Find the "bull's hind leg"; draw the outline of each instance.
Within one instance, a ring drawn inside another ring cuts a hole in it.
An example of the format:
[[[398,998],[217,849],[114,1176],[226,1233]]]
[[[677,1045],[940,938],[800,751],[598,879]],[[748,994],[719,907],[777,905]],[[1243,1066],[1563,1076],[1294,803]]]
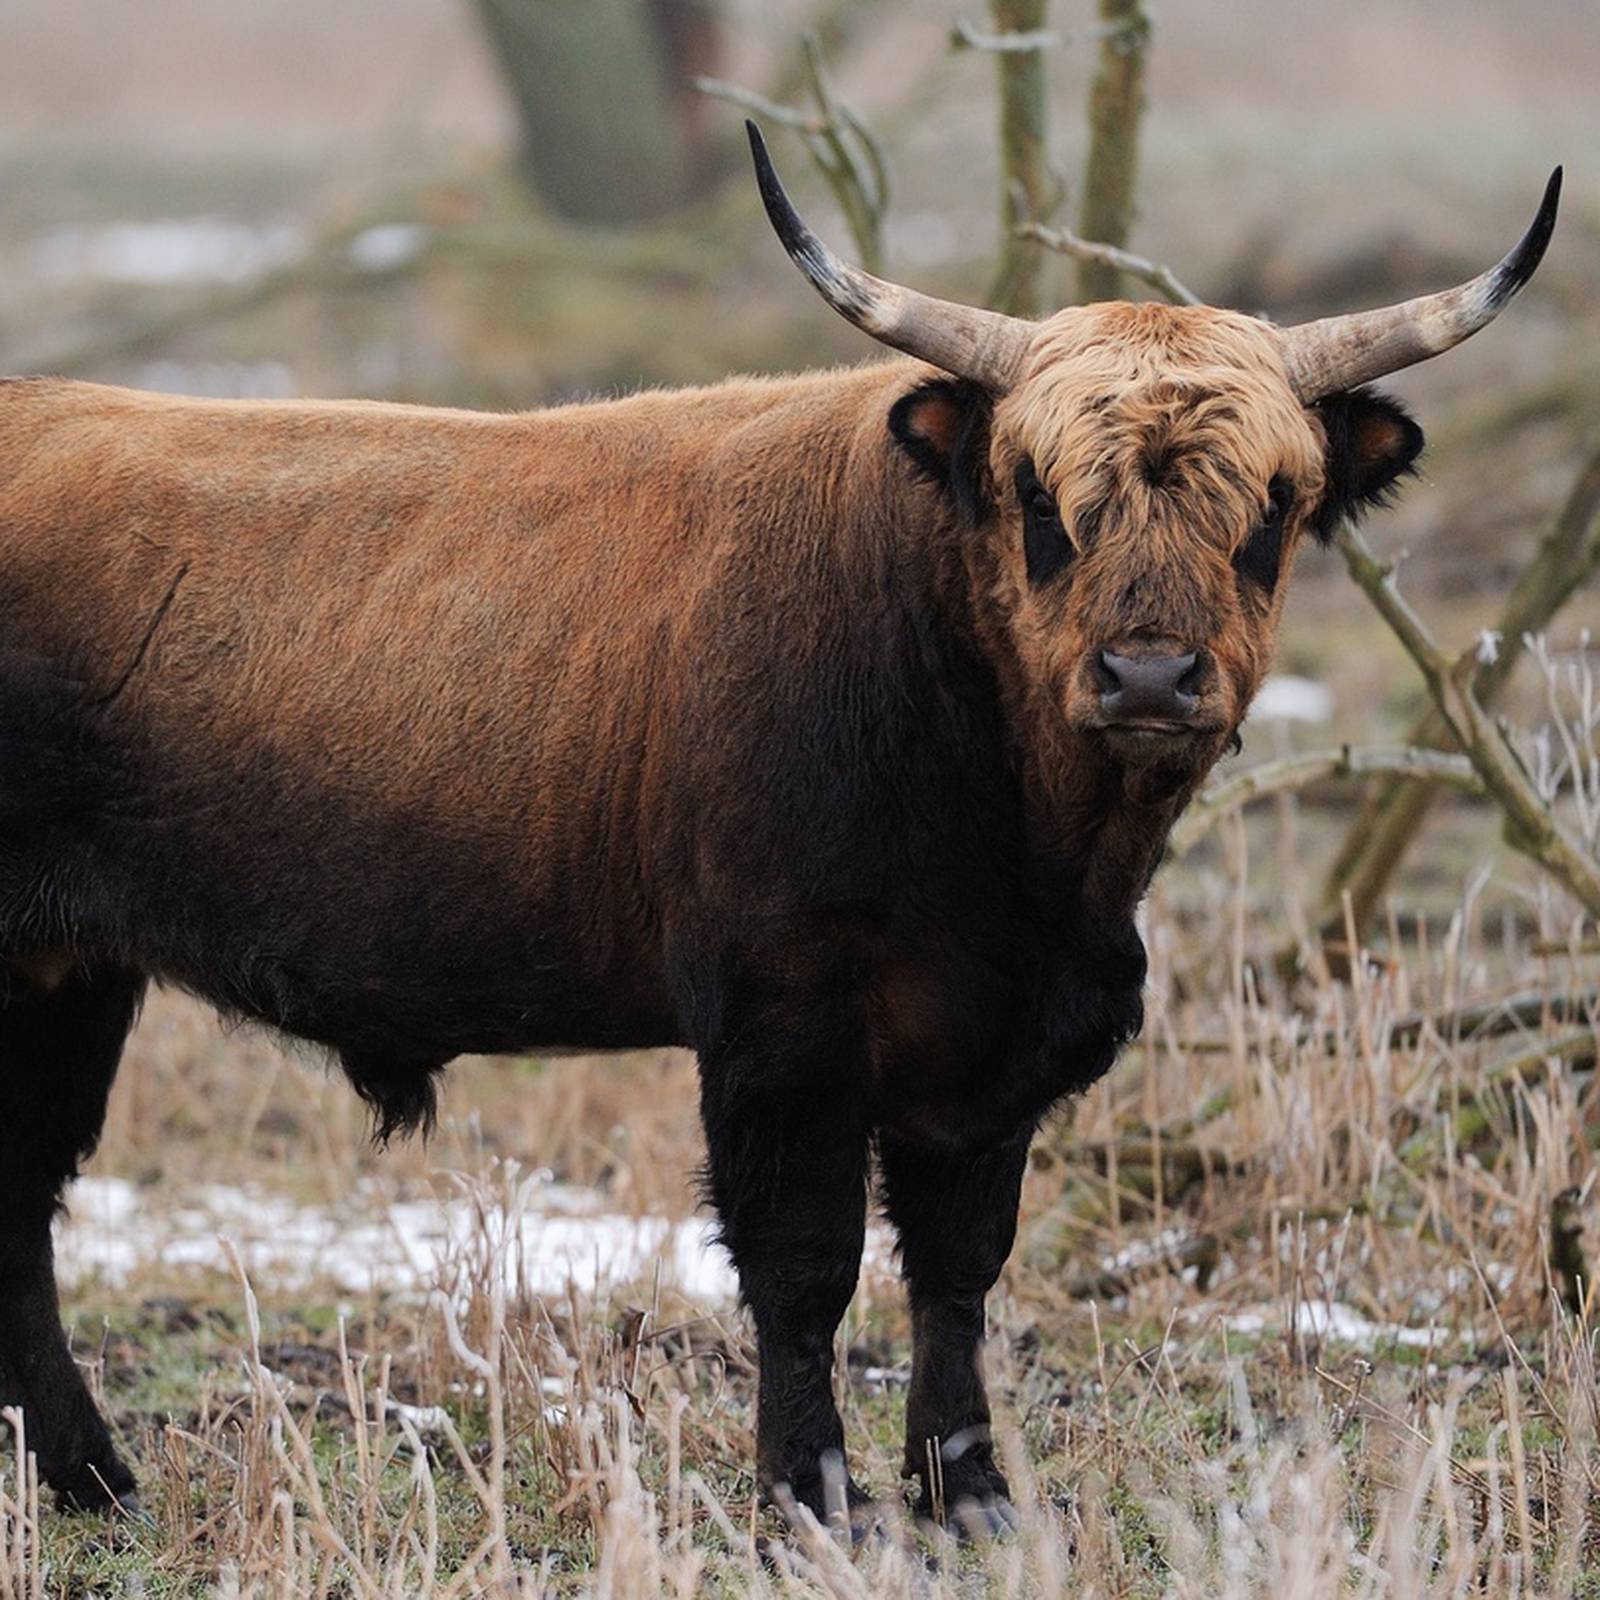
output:
[[[913,1370],[907,1404],[905,1475],[922,1478],[919,1514],[930,1516],[938,1501],[959,1532],[977,1526],[996,1531],[1014,1521],[1006,1481],[995,1460],[981,1360],[986,1298],[1012,1248],[1029,1139],[1026,1134],[1003,1148],[974,1154],[926,1151],[884,1137],[879,1148],[887,1208],[898,1234],[913,1320]]]
[[[67,1506],[91,1510],[134,1503],[134,1479],[120,1457],[74,1363],[60,1322],[50,1225],[63,1191],[99,1138],[111,1083],[142,992],[143,978],[121,970],[74,968],[48,989],[15,972],[0,975],[0,1094],[0,1405],[21,1407],[42,1476]]]

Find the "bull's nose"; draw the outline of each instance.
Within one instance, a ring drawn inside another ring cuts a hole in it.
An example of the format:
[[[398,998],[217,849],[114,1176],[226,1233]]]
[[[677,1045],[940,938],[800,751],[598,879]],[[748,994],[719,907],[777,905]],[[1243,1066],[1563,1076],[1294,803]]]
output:
[[[1118,721],[1144,720],[1175,721],[1188,719],[1197,705],[1201,671],[1197,654],[1146,656],[1125,656],[1102,650],[1098,658],[1098,678],[1101,691],[1101,709],[1108,718]]]

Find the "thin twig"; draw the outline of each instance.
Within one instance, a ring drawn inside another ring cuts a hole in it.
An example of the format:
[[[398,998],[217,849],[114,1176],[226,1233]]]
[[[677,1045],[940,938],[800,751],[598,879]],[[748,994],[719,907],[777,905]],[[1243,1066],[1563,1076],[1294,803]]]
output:
[[[965,18],[959,18],[951,28],[950,43],[953,49],[972,49],[992,53],[1026,53],[1133,35],[1142,24],[1125,22],[1093,24],[1071,30],[1035,29],[987,33]]]
[[[1109,244],[1084,239],[1067,228],[1051,228],[1032,220],[1018,224],[1017,233],[1048,248],[1078,259],[1102,264],[1148,285],[1173,304],[1197,306],[1205,303],[1181,282],[1169,267]]]
[[[884,221],[889,203],[889,183],[886,158],[880,141],[857,112],[838,98],[827,73],[822,46],[815,33],[802,38],[805,85],[816,104],[816,111],[802,110],[779,103],[759,93],[714,77],[695,77],[690,82],[697,92],[726,101],[799,134],[843,213],[862,263],[869,271],[882,271]]]
[[[983,33],[967,19],[961,17],[953,25],[950,36],[950,45],[956,49],[970,49],[999,54],[1029,53],[1057,48],[1065,41],[1060,33],[1049,29],[1040,29],[999,33]]]
[[[707,76],[696,76],[689,81],[696,92],[728,102],[761,118],[803,133],[818,134],[824,130],[824,119],[815,113],[803,111],[778,103],[757,92],[727,81]]]

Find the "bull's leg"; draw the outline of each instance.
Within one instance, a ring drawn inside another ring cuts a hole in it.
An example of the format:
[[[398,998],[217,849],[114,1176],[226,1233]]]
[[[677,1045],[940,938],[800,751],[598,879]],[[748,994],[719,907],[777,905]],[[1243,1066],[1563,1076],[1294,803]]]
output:
[[[701,1050],[702,1108],[707,1137],[709,1186],[757,1333],[760,1368],[757,1423],[757,1472],[763,1494],[780,1500],[785,1491],[823,1520],[840,1506],[830,1502],[829,1476],[842,1483],[845,1504],[860,1505],[867,1499],[847,1477],[842,1426],[833,1394],[833,1339],[857,1282],[864,1234],[868,1144],[864,1039],[820,1005],[815,1009],[778,1006],[727,1018],[717,1030],[721,1042]]]
[[[907,1405],[905,1475],[921,1477],[920,1515],[933,1515],[936,1490],[947,1515],[962,1529],[977,1521],[994,1529],[1014,1521],[1007,1483],[994,1458],[989,1411],[981,1366],[985,1297],[997,1279],[1014,1241],[1020,1190],[1029,1139],[1026,1135],[999,1149],[975,1154],[932,1152],[884,1138],[878,1145],[888,1213],[898,1232],[913,1321],[913,1369]]]
[[[0,1405],[21,1407],[42,1476],[69,1508],[94,1509],[135,1505],[133,1476],[117,1454],[69,1351],[59,1316],[50,1226],[64,1187],[98,1140],[112,1079],[142,991],[143,979],[124,971],[78,969],[47,991],[24,979],[0,972],[0,1078]]]

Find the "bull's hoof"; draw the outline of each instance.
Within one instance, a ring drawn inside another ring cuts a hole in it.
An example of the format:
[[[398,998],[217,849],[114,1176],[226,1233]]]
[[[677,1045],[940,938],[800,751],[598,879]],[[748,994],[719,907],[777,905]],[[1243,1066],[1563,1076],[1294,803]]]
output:
[[[1008,1483],[986,1446],[944,1463],[938,1506],[930,1489],[925,1486],[915,1509],[919,1521],[942,1525],[946,1531],[959,1540],[983,1540],[1007,1535],[1019,1529],[1020,1517],[1011,1499]]]
[[[982,1542],[1016,1533],[1020,1526],[1020,1517],[1013,1503],[1003,1496],[993,1496],[982,1499],[965,1498],[946,1508],[944,1527],[949,1534],[963,1542]]]
[[[780,1482],[772,1486],[767,1497],[797,1532],[803,1528],[802,1507],[821,1527],[841,1536],[848,1534],[851,1545],[859,1545],[883,1529],[883,1515],[873,1498],[858,1486],[840,1464],[834,1468],[801,1480]]]

